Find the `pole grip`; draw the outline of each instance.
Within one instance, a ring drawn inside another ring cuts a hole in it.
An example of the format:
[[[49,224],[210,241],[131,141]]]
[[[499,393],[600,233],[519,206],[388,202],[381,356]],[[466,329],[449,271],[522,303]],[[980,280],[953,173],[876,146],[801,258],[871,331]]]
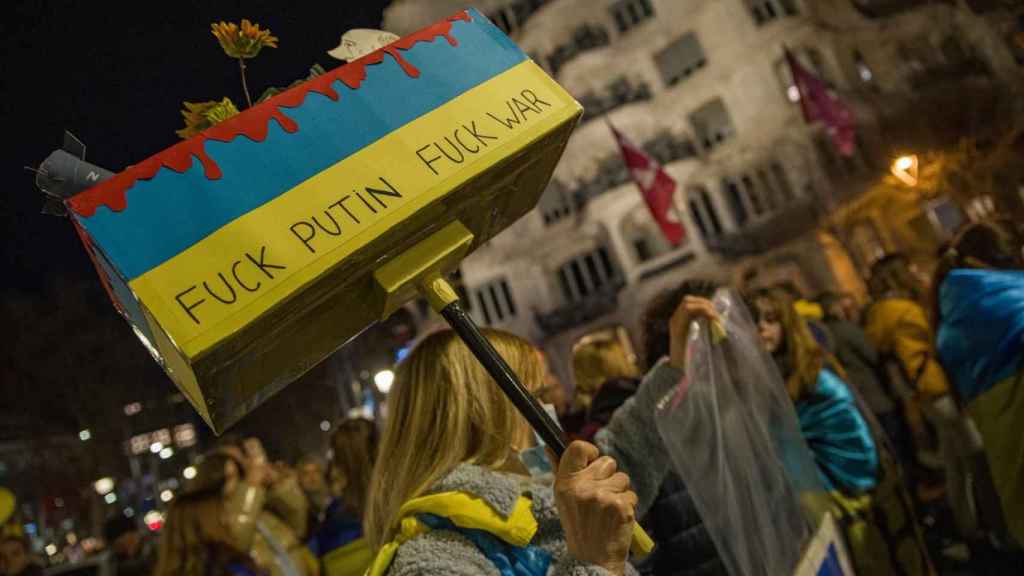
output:
[[[562,456],[566,448],[565,438],[560,428],[531,393],[523,385],[513,371],[480,331],[472,319],[461,306],[460,301],[456,299],[447,303],[441,310],[441,314],[508,397],[533,428],[558,457]],[[647,555],[654,549],[654,542],[638,523],[634,523],[631,548],[635,556],[642,557]]]

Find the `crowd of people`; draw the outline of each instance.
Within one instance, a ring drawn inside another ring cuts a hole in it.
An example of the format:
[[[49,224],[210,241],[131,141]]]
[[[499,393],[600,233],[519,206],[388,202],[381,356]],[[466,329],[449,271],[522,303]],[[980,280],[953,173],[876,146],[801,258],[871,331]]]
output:
[[[575,395],[570,399],[542,353],[522,337],[490,328],[483,332],[526,387],[555,411],[571,443],[559,460],[549,453],[550,475],[538,477],[524,456],[539,444],[529,426],[454,331],[426,335],[397,367],[384,423],[356,417],[342,421],[331,435],[329,456],[309,455],[292,466],[270,462],[257,439],[225,439],[197,463],[197,474],[169,507],[152,568],[154,575],[325,575],[500,574],[504,576],[609,574],[724,575],[728,570],[684,480],[673,468],[653,418],[656,404],[679,384],[687,369],[688,332],[696,320],[717,321],[719,313],[711,299],[719,285],[690,279],[651,301],[644,315],[639,354],[613,331],[579,341],[573,352]],[[869,302],[860,306],[848,295],[827,292],[809,300],[790,284],[743,291],[764,352],[775,362],[777,383],[784,388],[857,573],[927,575],[951,562],[956,543],[967,544],[963,568],[978,574],[1012,573],[1024,535],[1024,443],[1014,425],[1024,417],[1024,240],[1019,230],[1002,221],[970,224],[943,247],[933,279],[925,280],[904,255],[890,254],[872,266]],[[150,556],[126,526],[109,525],[118,574],[141,574]],[[629,554],[637,521],[655,540],[654,552],[642,559]],[[13,547],[4,542],[4,574],[23,574]]]

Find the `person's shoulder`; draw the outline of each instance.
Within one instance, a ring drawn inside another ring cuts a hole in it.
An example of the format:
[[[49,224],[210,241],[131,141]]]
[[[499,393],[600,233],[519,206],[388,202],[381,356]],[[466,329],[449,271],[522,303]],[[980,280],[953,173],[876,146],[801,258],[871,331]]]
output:
[[[487,575],[500,576],[498,569],[469,539],[456,532],[442,529],[428,531],[402,543],[398,548],[387,573],[388,576],[435,575]]]
[[[847,384],[838,374],[826,368],[819,371],[816,386],[816,393],[821,396],[835,400],[852,400],[852,394],[849,389]]]

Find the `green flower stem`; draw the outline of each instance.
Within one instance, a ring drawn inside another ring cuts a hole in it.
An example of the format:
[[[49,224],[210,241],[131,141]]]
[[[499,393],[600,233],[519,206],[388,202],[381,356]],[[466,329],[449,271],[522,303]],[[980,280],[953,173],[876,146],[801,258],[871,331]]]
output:
[[[246,67],[242,58],[238,59],[241,74],[241,78],[244,94],[246,98],[247,104],[247,108],[252,106],[252,102],[249,91],[247,86],[246,75],[245,73]]]

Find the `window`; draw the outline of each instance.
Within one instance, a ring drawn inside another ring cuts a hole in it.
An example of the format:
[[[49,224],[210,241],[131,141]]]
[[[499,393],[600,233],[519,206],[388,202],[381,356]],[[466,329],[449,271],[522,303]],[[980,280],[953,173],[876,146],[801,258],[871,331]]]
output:
[[[653,16],[653,8],[650,0],[619,0],[609,8],[615,20],[619,32],[625,32],[645,20]]]
[[[689,158],[696,156],[697,152],[693,143],[688,137],[681,135],[676,135],[667,130],[663,130],[643,144],[643,150],[652,156],[663,166],[677,160]]]
[[[689,119],[697,139],[705,152],[709,151],[735,134],[731,118],[722,100],[718,98],[703,105],[696,111],[690,114]]]
[[[572,206],[569,192],[563,184],[559,180],[552,179],[539,202],[539,209],[546,225],[550,225],[572,214]]]
[[[874,80],[874,75],[871,69],[866,62],[862,53],[858,50],[854,50],[852,55],[855,69],[860,80],[865,83],[872,83]]]
[[[570,260],[561,266],[558,271],[559,284],[564,298],[567,303],[578,302],[600,291],[606,290],[621,283],[621,276],[617,267],[612,261],[606,248],[602,246],[590,252],[578,256]]]
[[[793,0],[747,0],[748,7],[756,25],[761,25],[781,17],[798,14]]]
[[[617,78],[607,86],[602,93],[591,93],[582,95],[576,98],[584,107],[583,121],[587,121],[619,107],[633,102],[651,99],[652,95],[649,85],[641,80],[633,80],[624,76]]]
[[[488,18],[497,26],[507,34],[511,34],[522,28],[528,18],[544,4],[547,0],[516,0],[488,15]]]
[[[722,187],[737,226],[743,226],[747,221],[749,217],[745,203],[743,201],[742,194],[736,181],[730,178],[724,178],[722,181]]]
[[[776,189],[781,192],[782,199],[785,201],[792,201],[795,197],[794,192],[785,170],[779,162],[772,162],[770,168]]]
[[[625,215],[620,223],[621,236],[626,244],[631,247],[634,261],[638,263],[643,263],[671,250],[672,248],[652,216],[648,207],[640,204]],[[675,211],[674,206],[669,209]]]
[[[700,204],[698,203],[696,199],[690,199],[688,203],[691,215],[699,230],[702,238],[708,238],[712,235],[707,223],[705,222]]]
[[[602,26],[594,24],[584,23],[576,28],[571,39],[567,42],[556,47],[548,57],[548,63],[553,75],[557,73],[562,65],[579,54],[589,50],[608,45],[610,41],[609,32]]]
[[[654,58],[657,67],[666,86],[671,86],[688,77],[706,65],[706,59],[701,45],[696,35],[691,32],[682,36],[657,53]]]
[[[741,176],[741,182],[746,193],[750,201],[755,216],[759,216],[763,214],[765,210],[762,200],[760,191],[754,183],[753,179],[749,175],[745,174]]]
[[[763,192],[766,203],[766,208],[768,212],[774,212],[779,208],[780,204],[779,191],[770,177],[768,171],[762,167],[757,169],[756,174],[758,183]]]
[[[690,189],[688,203],[692,218],[696,223],[702,237],[706,239],[717,237],[722,233],[722,226],[716,210],[712,202],[707,189],[702,186]]]
[[[475,300],[485,324],[500,322],[513,317],[517,314],[517,308],[506,278],[498,278],[474,290],[476,296]]]

